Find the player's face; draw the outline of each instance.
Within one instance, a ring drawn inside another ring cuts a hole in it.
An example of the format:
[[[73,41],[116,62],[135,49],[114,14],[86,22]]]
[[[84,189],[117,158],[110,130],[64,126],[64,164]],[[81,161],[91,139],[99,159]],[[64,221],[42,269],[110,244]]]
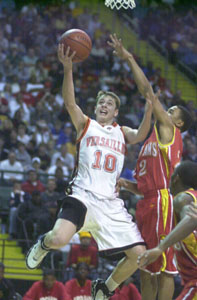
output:
[[[47,289],[51,289],[52,288],[54,284],[56,279],[55,278],[53,275],[46,275],[43,279],[44,284],[46,288]]]
[[[180,114],[180,108],[179,110],[178,106],[173,106],[168,109],[168,114],[170,117],[175,126],[180,127],[176,125],[178,125],[178,124],[181,119]]]
[[[107,95],[100,98],[97,103],[95,111],[96,115],[96,119],[99,123],[104,124],[112,124],[114,119],[118,114],[118,110],[116,107],[115,99],[109,95]]]

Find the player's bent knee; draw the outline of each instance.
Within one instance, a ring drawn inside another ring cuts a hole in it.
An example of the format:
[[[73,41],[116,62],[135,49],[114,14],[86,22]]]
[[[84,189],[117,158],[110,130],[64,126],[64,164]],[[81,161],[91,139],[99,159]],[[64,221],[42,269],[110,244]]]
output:
[[[138,245],[125,251],[126,256],[129,258],[133,259],[134,255],[137,257],[143,253],[145,252],[146,248],[144,245]]]

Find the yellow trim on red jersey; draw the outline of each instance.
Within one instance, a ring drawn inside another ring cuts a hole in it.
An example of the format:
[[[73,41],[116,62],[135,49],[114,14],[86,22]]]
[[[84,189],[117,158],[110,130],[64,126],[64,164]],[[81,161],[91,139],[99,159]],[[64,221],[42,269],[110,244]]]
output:
[[[174,125],[174,130],[173,137],[171,142],[167,144],[162,144],[159,138],[159,135],[157,129],[156,124],[155,122],[154,128],[155,126],[155,131],[157,140],[159,145],[159,147],[161,151],[161,153],[163,157],[166,169],[166,173],[167,177],[169,177],[169,173],[168,160],[168,154],[169,148],[167,148],[173,144],[175,139],[175,134],[176,128]]]
[[[162,211],[163,219],[164,231],[166,226],[168,214],[169,204],[169,193],[167,189],[161,189],[160,191],[161,195]]]
[[[174,143],[175,135],[176,128],[174,125],[174,130],[173,137],[171,141],[172,142],[170,142],[167,144],[162,144],[159,138],[159,135],[157,130],[156,123],[154,124],[156,136],[158,142],[161,147],[166,147],[170,146]]]

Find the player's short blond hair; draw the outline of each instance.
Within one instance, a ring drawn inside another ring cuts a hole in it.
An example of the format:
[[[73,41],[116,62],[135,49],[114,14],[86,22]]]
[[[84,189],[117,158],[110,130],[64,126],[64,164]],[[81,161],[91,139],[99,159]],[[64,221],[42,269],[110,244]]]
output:
[[[120,98],[114,93],[109,91],[99,91],[96,98],[96,106],[98,102],[103,96],[107,96],[108,95],[112,97],[115,101],[116,105],[116,109],[119,109],[121,104]]]

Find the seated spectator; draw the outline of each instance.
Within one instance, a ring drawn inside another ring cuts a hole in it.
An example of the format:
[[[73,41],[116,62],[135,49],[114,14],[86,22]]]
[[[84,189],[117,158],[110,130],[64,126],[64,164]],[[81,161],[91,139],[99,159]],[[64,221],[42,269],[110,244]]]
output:
[[[22,185],[22,189],[23,191],[28,193],[31,194],[35,191],[43,192],[45,191],[45,187],[39,179],[38,181],[37,174],[37,173],[35,169],[31,168],[28,172],[28,177],[27,181],[23,182]]]
[[[75,272],[75,278],[74,278],[70,280],[65,283],[66,299],[67,300],[74,300],[79,299],[90,300],[92,299],[91,294],[91,280],[88,279],[89,267],[86,263],[82,262],[77,264]]]
[[[21,142],[26,145],[29,141],[30,140],[30,136],[28,135],[27,135],[26,131],[26,127],[24,123],[20,123],[22,124],[19,124],[17,134],[17,140]]]
[[[98,268],[97,267],[98,263],[98,259],[97,254],[98,256],[98,251],[96,247],[92,246],[90,246],[91,240],[91,234],[88,232],[81,232],[79,233],[80,239],[80,244],[78,245],[72,245],[69,255],[68,259],[67,266],[72,266],[70,267],[76,268],[76,267],[79,262],[83,262],[87,263],[90,269]]]
[[[8,150],[4,147],[5,141],[5,140],[1,134],[0,137],[0,161],[6,160],[8,156]]]
[[[38,148],[37,153],[36,151],[36,156],[40,158],[41,162],[41,164],[40,168],[45,171],[47,170],[47,169],[50,165],[51,158],[50,157],[48,154],[48,152],[46,144],[42,143],[41,143]]]
[[[56,187],[56,183],[55,178],[48,178],[47,187],[45,191],[46,192],[43,192],[41,196],[44,207],[45,205],[46,207],[52,205],[50,204],[56,203],[59,197],[60,196],[58,192],[55,191]]]
[[[68,183],[64,177],[63,171],[62,167],[57,167],[55,173],[56,186],[56,190],[55,191],[59,193],[61,195],[65,195],[65,191],[68,185]]]
[[[0,299],[5,300],[12,300],[16,299],[15,296],[15,291],[13,286],[10,280],[5,278],[4,276],[4,272],[5,268],[4,264],[0,262]]]
[[[18,142],[17,148],[15,152],[16,154],[16,158],[22,165],[24,170],[25,170],[29,167],[31,166],[31,158],[29,154],[26,149],[25,144],[21,142]]]
[[[65,166],[64,165],[64,161],[62,157],[60,156],[61,157],[57,157],[56,162],[56,164],[50,167],[49,168],[47,172],[49,174],[47,175],[54,176],[57,168],[60,167],[62,168],[63,174],[64,177],[68,177],[69,176],[69,172],[67,167]]]
[[[28,198],[28,195],[21,189],[21,185],[20,181],[15,181],[13,186],[13,190],[10,197],[9,204],[10,209],[9,212],[9,238],[10,240],[14,238],[16,238],[17,230],[17,208],[20,204],[25,202]]]
[[[41,144],[42,143],[47,144],[50,139],[51,135],[51,133],[50,132],[47,124],[46,121],[41,119],[42,120],[38,120],[36,124],[37,126],[36,130],[33,135],[33,139],[35,140],[37,146]]]
[[[43,280],[35,282],[33,284],[23,297],[23,300],[39,300],[46,299],[63,300],[67,300],[65,289],[63,283],[56,280],[55,274],[53,270],[45,270],[43,274]]]
[[[27,241],[21,243],[20,245],[23,249],[24,253],[26,249],[26,246],[28,246],[29,240],[32,240],[37,237],[37,231],[38,223],[45,212],[45,209],[42,203],[40,191],[33,191],[31,197],[26,201],[20,204],[17,210],[17,238],[22,239]]]
[[[57,158],[61,157],[63,162],[63,166],[66,166],[70,172],[71,171],[72,171],[74,167],[74,156],[72,154],[68,153],[67,144],[63,144],[61,147],[60,153],[59,151],[55,153],[54,154],[52,157],[51,162],[51,166],[55,165],[57,160]]]
[[[141,295],[135,285],[131,282],[132,280],[132,278],[129,278],[129,279],[123,282],[115,291],[114,295],[111,298],[110,296],[110,300],[142,300]]]
[[[58,138],[57,139],[57,143],[56,141],[57,146],[61,146],[61,145],[71,141],[71,137],[73,129],[72,128],[72,124],[69,122],[67,122],[64,126],[63,131],[60,131]]]
[[[39,157],[33,157],[32,162],[31,160],[32,165],[32,169],[33,168],[35,169],[39,179],[42,181],[40,182],[45,182],[46,180],[46,172],[40,168],[41,164],[41,161]]]
[[[42,203],[44,210],[40,216],[37,223],[36,232],[36,237],[38,237],[51,230],[53,227],[55,223],[57,215],[57,210],[58,208],[57,201],[55,201],[53,202],[46,203],[44,204]]]
[[[24,170],[22,165],[20,162],[16,161],[16,155],[12,150],[10,153],[9,151],[8,159],[5,160],[0,163],[0,170],[8,171],[12,171],[13,173],[10,173],[4,172],[3,179],[10,183],[14,181],[12,180],[22,180],[23,178],[23,174],[14,173],[15,170],[16,171],[23,172]]]

